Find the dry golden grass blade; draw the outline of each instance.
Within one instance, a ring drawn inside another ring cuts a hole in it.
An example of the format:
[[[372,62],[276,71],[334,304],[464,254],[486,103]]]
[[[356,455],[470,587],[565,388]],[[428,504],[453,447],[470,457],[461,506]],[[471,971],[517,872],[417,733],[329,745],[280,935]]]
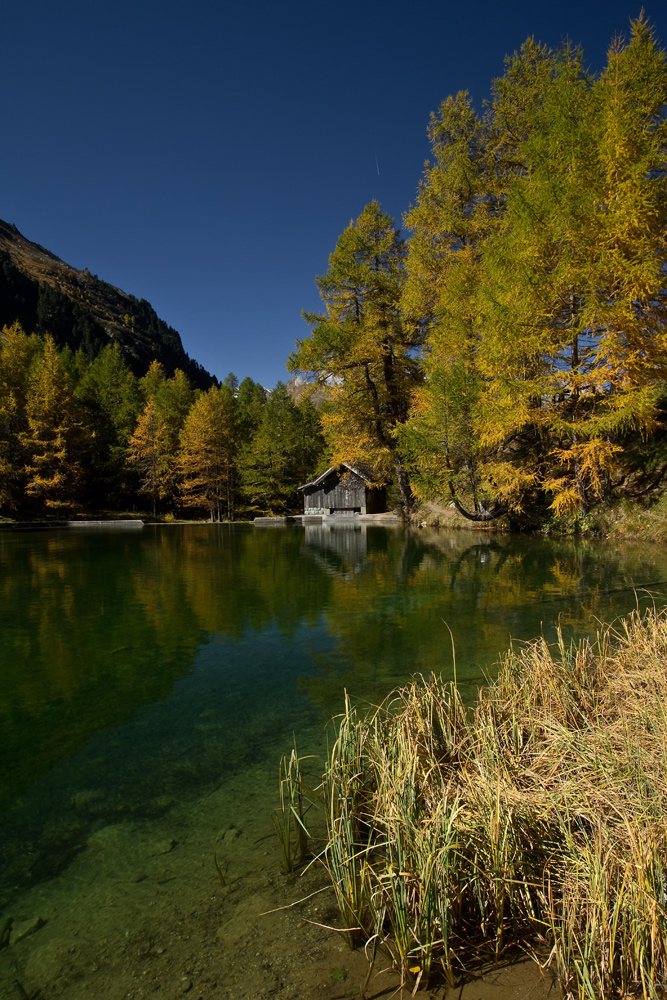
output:
[[[322,784],[329,838],[324,855],[351,944],[363,937],[392,956],[406,986],[415,992],[440,972],[451,986],[479,957],[542,947],[558,976],[564,998],[611,1000],[632,996],[664,1000],[667,989],[667,615],[653,611],[600,630],[596,641],[567,646],[560,635],[554,648],[542,639],[502,658],[497,680],[479,692],[475,705],[465,707],[456,688],[433,676],[416,678],[364,717],[346,705]]]

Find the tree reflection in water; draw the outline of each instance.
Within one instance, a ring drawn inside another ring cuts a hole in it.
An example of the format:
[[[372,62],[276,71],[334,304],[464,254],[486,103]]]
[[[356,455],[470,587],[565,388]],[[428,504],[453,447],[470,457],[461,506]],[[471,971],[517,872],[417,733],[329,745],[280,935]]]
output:
[[[13,534],[0,531],[0,707],[2,804],[6,809],[24,795],[21,835],[41,818],[46,801],[65,808],[81,785],[95,782],[110,810],[142,810],[158,788],[175,796],[192,795],[220,781],[223,771],[242,769],[259,760],[274,761],[301,731],[323,734],[326,722],[341,709],[344,688],[355,698],[376,703],[415,672],[453,674],[449,628],[455,641],[458,681],[472,691],[512,639],[552,638],[558,621],[574,636],[595,630],[596,619],[608,620],[635,607],[635,589],[647,588],[660,594],[667,578],[667,557],[660,548],[573,540],[557,541],[468,532],[430,532],[372,525],[329,524],[263,529],[250,525],[203,525],[148,527],[141,532]]]

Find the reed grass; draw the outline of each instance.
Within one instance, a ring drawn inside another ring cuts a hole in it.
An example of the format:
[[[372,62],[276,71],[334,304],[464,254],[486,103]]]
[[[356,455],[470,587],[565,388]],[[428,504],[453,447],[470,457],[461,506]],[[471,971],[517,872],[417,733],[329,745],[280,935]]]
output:
[[[390,954],[406,985],[415,991],[437,973],[453,986],[482,958],[500,960],[517,948],[533,953],[556,972],[564,997],[591,1000],[636,996],[656,1000],[667,995],[667,615],[653,611],[628,617],[620,628],[603,627],[595,642],[548,645],[543,639],[502,658],[497,679],[479,693],[475,705],[465,707],[455,686],[436,678],[417,677],[378,708],[361,715],[347,700],[323,779],[321,796],[326,811],[328,838],[322,857],[331,878],[345,931],[352,947],[366,941]]]
[[[284,872],[288,874],[304,861],[308,855],[310,835],[305,823],[306,811],[306,786],[303,778],[302,761],[294,747],[289,757],[282,756],[279,768],[279,806],[272,812],[272,821],[279,841],[281,852],[281,866]]]

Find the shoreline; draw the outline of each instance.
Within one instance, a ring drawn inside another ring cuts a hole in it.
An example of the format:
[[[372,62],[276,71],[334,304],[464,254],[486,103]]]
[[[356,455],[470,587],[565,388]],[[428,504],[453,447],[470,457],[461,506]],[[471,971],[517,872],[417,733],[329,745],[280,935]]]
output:
[[[321,891],[327,878],[319,865],[287,877],[280,872],[279,850],[269,816],[276,799],[275,774],[262,763],[197,801],[177,803],[161,818],[137,822],[122,819],[97,829],[63,875],[28,889],[11,907],[17,929],[32,923],[36,929],[0,952],[0,996],[22,998],[15,982],[31,997],[39,990],[40,1000],[145,1000],[156,995],[171,1000],[184,996],[226,1000],[328,1000],[355,996],[367,977],[368,965],[363,949],[352,951],[328,925],[337,923],[333,892]],[[479,972],[455,995],[463,1000],[547,1000],[552,981],[533,962],[525,961]],[[400,991],[400,978],[381,962],[365,995],[368,1000],[395,995],[408,999],[409,991]],[[442,985],[418,992],[426,1000],[444,1000],[448,990]],[[222,885],[214,863],[214,851],[225,881]]]
[[[15,520],[6,517],[0,520],[0,531],[27,531],[96,528],[101,530],[113,528],[133,529],[140,526],[247,524],[262,527],[299,526],[313,524],[321,524],[333,526],[380,525],[417,529],[466,531],[472,533],[519,535],[538,538],[568,538],[623,541],[647,541],[667,544],[667,499],[664,512],[660,502],[645,508],[637,504],[592,512],[583,519],[578,517],[545,523],[542,527],[534,526],[524,529],[512,528],[504,515],[496,521],[475,522],[465,518],[448,502],[441,503],[431,502],[420,505],[408,519],[398,509],[379,514],[329,515],[292,514],[282,515],[261,515],[243,520],[213,522],[208,518],[153,517],[145,512],[130,516],[116,517],[107,512],[92,512],[88,518]]]
[[[456,682],[418,675],[374,709],[359,713],[348,700],[320,788],[328,832],[324,854],[345,933],[355,945],[374,943],[387,953],[406,987],[415,993],[435,975],[457,988],[488,954],[507,955],[512,949],[543,950],[564,997],[619,997],[641,992],[660,997],[667,986],[667,916],[665,909],[667,789],[664,778],[664,756],[667,745],[667,610],[628,614],[616,627],[602,626],[596,640],[566,645],[560,632],[554,645],[539,639],[501,657],[497,678],[479,690],[472,706],[463,703]],[[290,763],[282,783],[296,817],[294,788],[303,788],[297,761]],[[294,822],[283,805],[285,823]]]
[[[57,843],[64,823],[75,836],[75,852],[56,877],[27,886],[8,907],[0,908],[0,929],[8,916],[23,936],[0,950],[0,995],[12,996],[15,978],[29,995],[39,988],[45,1000],[150,996],[154,991],[171,998],[183,993],[240,1000],[245,996],[327,1000],[348,995],[364,981],[366,965],[362,949],[350,952],[339,935],[318,925],[339,925],[332,891],[298,902],[323,886],[324,873],[317,865],[304,874],[280,875],[280,852],[271,824],[271,813],[276,804],[278,763],[285,742],[271,725],[256,731],[249,754],[239,749],[239,771],[225,774],[215,749],[215,785],[195,794],[187,776],[198,760],[181,760],[181,743],[168,754],[162,742],[159,751],[184,778],[172,788],[152,786],[145,791],[146,813],[135,813],[130,799],[104,801],[104,785],[96,786],[92,770],[79,784],[63,782],[65,811],[45,811],[47,834]],[[202,732],[202,749],[216,747],[215,726],[219,726],[229,744],[234,730],[215,717],[209,692],[188,719],[188,733]],[[509,970],[486,970],[483,980],[471,979],[470,1000],[480,1000],[476,989],[508,989]],[[536,968],[520,967],[526,983],[518,987],[522,999],[549,985]],[[399,982],[394,973],[381,974],[368,996],[388,995]],[[307,725],[301,750],[322,744],[323,728],[318,722]],[[20,848],[27,872],[40,847],[25,837]],[[486,566],[487,547],[481,538],[474,565]],[[446,987],[434,984],[418,995],[444,997]],[[512,765],[511,756],[502,781],[530,769]],[[133,748],[135,769],[146,770],[146,758]],[[75,809],[86,809],[93,822],[90,829],[75,814]],[[488,552],[506,543],[489,541]],[[202,543],[207,548],[209,534],[201,531]],[[561,685],[544,685],[543,690],[559,690]],[[238,534],[254,538],[250,528]],[[225,878],[221,885],[216,862]]]

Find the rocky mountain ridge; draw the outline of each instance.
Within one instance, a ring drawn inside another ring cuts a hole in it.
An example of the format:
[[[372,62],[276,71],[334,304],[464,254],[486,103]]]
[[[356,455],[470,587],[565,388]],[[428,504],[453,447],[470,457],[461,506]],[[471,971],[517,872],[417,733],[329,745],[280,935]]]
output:
[[[118,343],[135,374],[143,375],[154,358],[160,361],[170,375],[176,367],[182,369],[198,388],[208,388],[216,379],[185,352],[179,333],[158,317],[149,302],[131,295],[90,273],[73,267],[42,246],[29,240],[13,225],[0,220],[0,329],[18,320],[26,331],[52,335],[59,347],[68,346],[75,351],[80,348],[94,358],[107,343]]]

